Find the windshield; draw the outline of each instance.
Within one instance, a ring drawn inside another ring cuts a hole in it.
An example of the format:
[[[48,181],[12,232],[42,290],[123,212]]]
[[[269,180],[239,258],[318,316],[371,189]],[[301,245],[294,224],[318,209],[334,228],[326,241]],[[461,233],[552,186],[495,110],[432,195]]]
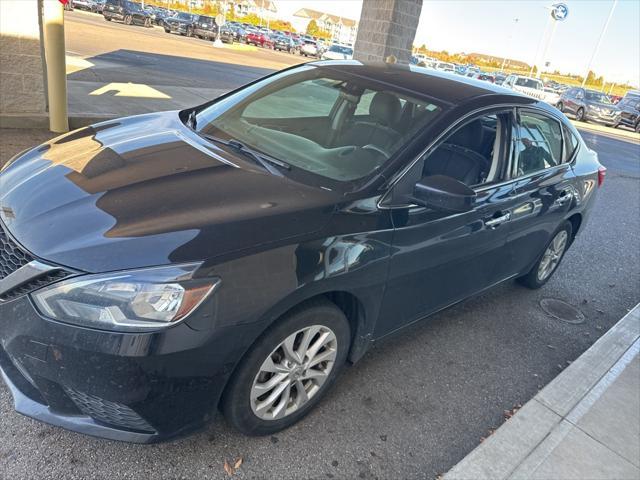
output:
[[[352,182],[368,176],[380,168],[420,130],[430,123],[440,114],[441,108],[430,101],[410,96],[386,84],[382,85],[370,80],[319,67],[306,66],[278,74],[241,90],[213,104],[196,114],[196,132],[224,140],[237,140],[253,150],[291,165],[291,174],[295,174],[297,169],[338,182]]]
[[[592,91],[586,91],[586,99],[590,101],[606,104],[612,104],[612,103],[609,97],[605,94],[600,92]]]
[[[542,83],[539,81],[534,79],[528,78],[518,77],[515,83],[517,86],[521,86],[534,89],[538,89],[541,90],[542,88]]]
[[[192,20],[192,14],[181,12],[174,17],[183,20]]]
[[[329,50],[329,51],[343,54],[347,55],[351,55],[353,54],[353,50],[351,48],[343,46],[333,45]]]

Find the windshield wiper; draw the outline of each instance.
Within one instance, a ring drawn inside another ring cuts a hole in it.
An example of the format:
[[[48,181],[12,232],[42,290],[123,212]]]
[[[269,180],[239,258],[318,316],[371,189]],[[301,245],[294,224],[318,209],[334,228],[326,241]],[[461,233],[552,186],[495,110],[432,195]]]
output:
[[[224,145],[232,148],[250,158],[260,165],[272,174],[282,176],[282,174],[278,169],[274,168],[274,165],[283,169],[289,170],[292,167],[287,163],[257,152],[236,139],[226,140],[207,134],[201,134],[207,139]]]

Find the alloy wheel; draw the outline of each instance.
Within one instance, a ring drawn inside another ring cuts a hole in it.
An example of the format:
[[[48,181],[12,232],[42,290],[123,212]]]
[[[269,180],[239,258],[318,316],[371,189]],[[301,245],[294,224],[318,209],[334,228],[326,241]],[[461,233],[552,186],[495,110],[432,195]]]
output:
[[[537,275],[539,281],[544,281],[551,275],[558,265],[567,246],[568,234],[566,230],[562,230],[556,234],[556,235],[547,248],[539,264]]]
[[[583,121],[584,117],[584,110],[583,108],[579,108],[577,111],[576,116],[576,120],[579,121]]]
[[[278,420],[296,412],[315,396],[329,377],[335,363],[337,352],[337,339],[335,334],[330,328],[320,325],[312,325],[290,335],[274,349],[262,364],[253,382],[250,397],[252,411],[259,418],[265,420]]]

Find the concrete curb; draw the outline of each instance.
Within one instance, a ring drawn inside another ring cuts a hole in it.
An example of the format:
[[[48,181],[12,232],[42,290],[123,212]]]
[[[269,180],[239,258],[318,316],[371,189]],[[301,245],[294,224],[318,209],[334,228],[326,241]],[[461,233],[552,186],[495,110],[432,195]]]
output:
[[[0,128],[27,129],[49,129],[49,117],[45,114],[0,114]],[[72,130],[103,121],[118,118],[118,115],[73,115],[69,116],[69,129]]]
[[[574,423],[585,414],[599,390],[606,389],[611,380],[607,378],[613,370],[622,368],[637,355],[640,348],[640,303],[623,318],[583,354],[533,398],[492,435],[444,475],[444,480],[496,480],[516,478],[527,478],[538,458],[548,454],[549,446],[540,446],[546,441],[564,436],[567,422]]]
[[[573,125],[579,130],[592,131],[607,135],[611,137],[620,139],[623,138],[632,140],[636,142],[640,142],[640,133],[636,133],[631,131],[618,129],[597,124],[583,122],[579,122],[574,120],[570,120]]]

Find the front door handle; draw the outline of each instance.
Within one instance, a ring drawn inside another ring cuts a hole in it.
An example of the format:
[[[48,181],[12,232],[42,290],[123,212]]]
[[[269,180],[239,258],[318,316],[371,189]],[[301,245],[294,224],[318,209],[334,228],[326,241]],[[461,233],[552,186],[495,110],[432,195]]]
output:
[[[511,216],[511,212],[505,212],[505,213],[497,217],[489,218],[491,219],[486,219],[484,222],[486,226],[492,229],[496,228],[500,225],[510,220]]]

